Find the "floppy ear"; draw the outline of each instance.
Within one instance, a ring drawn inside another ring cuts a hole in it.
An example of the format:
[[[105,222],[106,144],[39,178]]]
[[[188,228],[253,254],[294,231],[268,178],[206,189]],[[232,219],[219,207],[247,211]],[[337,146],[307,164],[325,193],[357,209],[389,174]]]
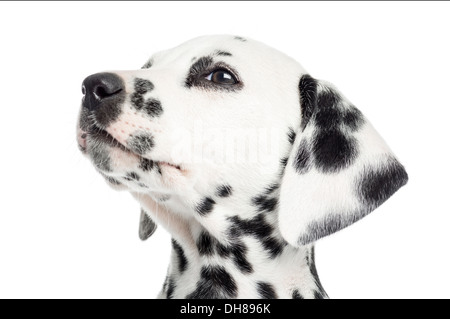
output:
[[[287,242],[294,246],[305,245],[338,231],[354,223],[368,214],[384,202],[402,186],[406,184],[408,177],[404,167],[400,164],[384,141],[362,114],[331,85],[314,79],[308,75],[302,75],[299,85],[301,113],[301,126],[297,129],[296,136],[281,184],[279,220],[280,231]]]
[[[140,222],[139,227],[139,238],[143,241],[144,241],[151,237],[156,230],[157,226],[143,209],[141,208]]]

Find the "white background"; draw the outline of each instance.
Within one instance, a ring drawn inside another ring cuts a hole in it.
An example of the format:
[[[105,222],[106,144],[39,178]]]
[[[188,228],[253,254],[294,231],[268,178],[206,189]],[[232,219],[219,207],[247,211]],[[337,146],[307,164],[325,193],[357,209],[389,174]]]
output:
[[[87,3],[2,3],[0,7],[0,136],[1,140],[0,213],[0,297],[53,298],[154,298],[162,286],[169,259],[170,236],[161,228],[147,243],[140,242],[137,234],[139,207],[127,193],[118,193],[109,188],[87,160],[77,150],[75,139],[76,116],[80,105],[82,80],[90,74],[107,69],[138,69],[153,52],[175,46],[193,37],[206,34],[227,33],[257,39],[293,56],[315,77],[333,82],[372,122],[406,167],[410,177],[409,184],[363,221],[317,244],[317,267],[324,286],[331,298],[449,298],[450,272],[449,145],[450,3],[401,2],[327,3]]]

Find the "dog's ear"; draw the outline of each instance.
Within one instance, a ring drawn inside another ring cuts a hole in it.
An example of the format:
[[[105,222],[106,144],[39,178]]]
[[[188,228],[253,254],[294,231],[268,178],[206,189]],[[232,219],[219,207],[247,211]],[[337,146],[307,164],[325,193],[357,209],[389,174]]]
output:
[[[141,208],[140,222],[139,227],[139,238],[143,241],[144,241],[151,237],[156,230],[157,226],[144,210],[144,209]]]
[[[330,84],[315,79],[308,75],[302,75],[299,84],[301,115],[301,125],[297,129],[293,147],[286,166],[281,185],[279,221],[280,231],[287,242],[296,247],[310,243],[350,225],[367,215],[385,201],[407,182],[408,177],[404,167],[400,164],[384,141],[358,109],[353,106],[347,99]]]

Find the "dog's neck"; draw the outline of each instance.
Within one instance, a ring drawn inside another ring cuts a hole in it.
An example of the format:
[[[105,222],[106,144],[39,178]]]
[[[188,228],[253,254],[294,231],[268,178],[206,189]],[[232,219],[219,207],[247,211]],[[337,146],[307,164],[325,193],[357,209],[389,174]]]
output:
[[[247,298],[251,299],[260,298],[268,299],[275,298],[290,298],[299,299],[308,298],[322,299],[328,297],[321,284],[316,270],[314,256],[314,246],[310,245],[299,248],[295,248],[286,244],[276,237],[267,238],[266,240],[252,236],[227,245],[218,242],[203,229],[195,239],[195,248],[187,243],[172,240],[172,255],[167,277],[159,298],[187,298],[191,299],[216,298],[224,299],[235,298]]]
[[[192,298],[196,299],[213,298],[229,299],[234,298],[327,298],[316,271],[313,245],[294,247],[285,242],[278,228],[278,215],[277,194],[272,189],[263,196],[254,197],[247,209],[243,209],[245,203],[239,205],[242,209],[238,212],[216,199],[213,211],[202,215],[198,213],[198,209],[185,214],[189,219],[181,218],[182,212],[175,213],[176,206],[170,200],[164,207],[155,203],[149,196],[134,195],[147,211],[158,212],[152,216],[158,224],[162,225],[173,235],[171,261],[164,286],[159,298]]]

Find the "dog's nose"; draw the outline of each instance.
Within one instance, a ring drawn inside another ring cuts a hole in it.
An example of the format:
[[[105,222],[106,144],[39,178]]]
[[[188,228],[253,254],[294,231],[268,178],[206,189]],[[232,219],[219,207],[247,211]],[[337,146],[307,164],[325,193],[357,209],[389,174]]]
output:
[[[113,73],[97,73],[87,77],[82,84],[82,92],[84,96],[83,106],[92,111],[98,107],[102,101],[114,98],[121,92],[124,91],[124,86],[123,82],[120,77]]]

